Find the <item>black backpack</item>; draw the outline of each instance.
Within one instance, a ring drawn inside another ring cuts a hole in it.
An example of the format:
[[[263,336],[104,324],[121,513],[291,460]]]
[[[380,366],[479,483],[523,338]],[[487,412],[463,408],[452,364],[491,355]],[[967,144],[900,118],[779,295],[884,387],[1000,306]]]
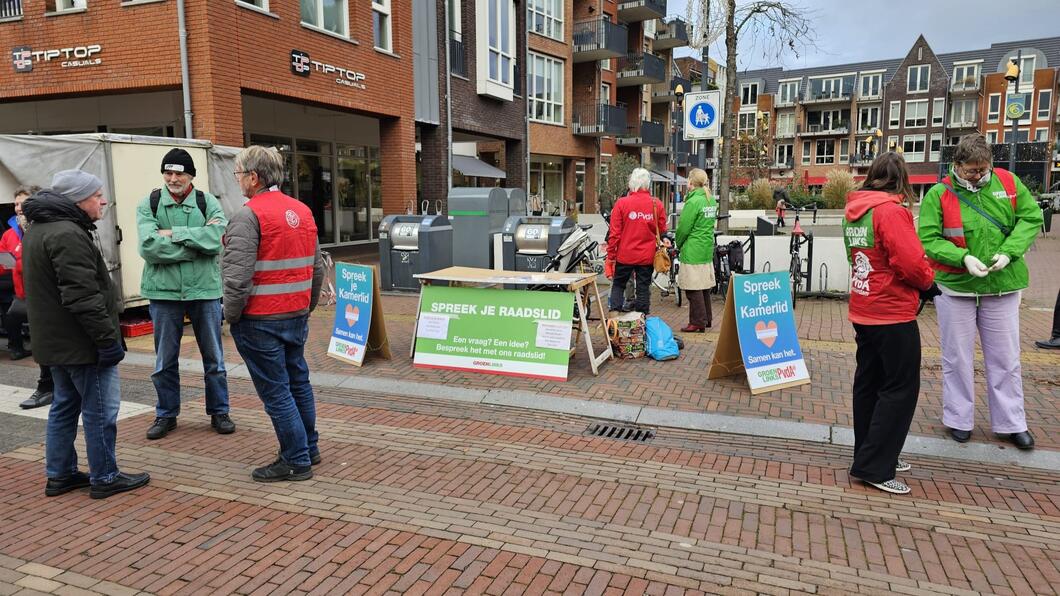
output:
[[[735,273],[739,273],[743,272],[744,264],[744,252],[742,243],[736,239],[728,243],[728,249],[727,254],[731,271]]]
[[[149,195],[151,214],[157,218],[157,211],[159,206],[161,195],[161,189],[154,189]],[[197,205],[205,220],[207,211],[204,191],[196,189],[195,193]]]

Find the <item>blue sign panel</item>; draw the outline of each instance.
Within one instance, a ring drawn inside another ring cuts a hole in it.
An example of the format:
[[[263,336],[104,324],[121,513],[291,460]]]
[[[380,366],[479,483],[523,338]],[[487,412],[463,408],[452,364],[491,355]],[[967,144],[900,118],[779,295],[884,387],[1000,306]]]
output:
[[[334,324],[327,355],[358,365],[362,364],[367,346],[373,305],[373,269],[369,266],[341,263],[336,263],[336,311]]]
[[[809,380],[808,371],[798,342],[797,331],[791,301],[791,287],[787,271],[745,275],[734,275],[732,283],[735,315],[742,358],[752,393],[757,393],[781,385],[800,384]]]

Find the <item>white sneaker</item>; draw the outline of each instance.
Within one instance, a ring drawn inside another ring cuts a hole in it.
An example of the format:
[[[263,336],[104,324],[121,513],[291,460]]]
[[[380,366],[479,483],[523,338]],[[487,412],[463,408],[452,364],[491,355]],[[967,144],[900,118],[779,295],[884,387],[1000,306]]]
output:
[[[908,463],[898,458],[896,465],[896,472],[905,472],[911,470],[912,466]]]
[[[866,483],[875,487],[883,491],[895,494],[908,494],[911,490],[907,485],[896,479],[893,479],[882,483],[866,482]]]

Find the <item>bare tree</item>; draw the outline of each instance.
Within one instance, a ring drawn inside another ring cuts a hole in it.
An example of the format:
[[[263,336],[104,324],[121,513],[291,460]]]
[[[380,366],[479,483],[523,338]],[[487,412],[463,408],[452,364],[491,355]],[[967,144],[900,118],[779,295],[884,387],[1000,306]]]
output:
[[[723,213],[728,211],[733,146],[737,144],[736,121],[733,111],[737,95],[737,47],[740,39],[751,40],[756,47],[761,47],[764,56],[778,59],[789,51],[799,56],[799,48],[814,47],[814,32],[808,10],[785,0],[758,0],[737,6],[735,0],[727,0],[727,17],[725,25],[726,63],[725,119],[722,124],[723,145],[720,160],[720,206]],[[722,220],[723,227],[727,220]]]

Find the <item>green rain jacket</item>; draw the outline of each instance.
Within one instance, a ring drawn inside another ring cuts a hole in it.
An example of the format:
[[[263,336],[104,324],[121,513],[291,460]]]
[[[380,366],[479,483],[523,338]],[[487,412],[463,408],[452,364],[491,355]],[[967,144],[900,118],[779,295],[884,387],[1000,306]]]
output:
[[[219,299],[222,294],[219,258],[222,247],[221,239],[228,222],[220,203],[213,195],[205,192],[206,216],[198,208],[194,187],[182,203],[178,204],[163,185],[156,215],[151,212],[149,195],[141,201],[137,210],[137,224],[139,236],[139,254],[146,260],[141,280],[141,294],[147,299],[182,301]],[[160,236],[158,230],[172,230],[172,237]],[[217,222],[206,226],[211,219]]]
[[[680,252],[680,262],[686,264],[707,264],[713,262],[714,232],[718,208],[716,199],[708,196],[703,188],[695,188],[687,194],[681,213],[675,235],[676,244]]]
[[[946,186],[938,183],[928,191],[920,206],[918,233],[927,257],[946,265],[964,269],[963,258],[970,253],[989,267],[995,254],[1005,254],[1012,260],[1004,269],[989,273],[985,278],[976,278],[965,271],[961,273],[936,272],[935,282],[954,293],[979,296],[996,295],[1013,292],[1026,288],[1029,282],[1028,269],[1022,257],[1033,242],[1043,222],[1042,212],[1031,194],[1019,178],[1015,176],[1017,199],[1015,211],[997,176],[992,174],[989,183],[975,194],[957,185],[953,186],[958,195],[976,205],[1011,231],[1007,238],[999,228],[962,202],[960,206],[967,248],[961,248],[944,238],[940,198]],[[955,181],[955,176],[951,167],[950,178]]]

